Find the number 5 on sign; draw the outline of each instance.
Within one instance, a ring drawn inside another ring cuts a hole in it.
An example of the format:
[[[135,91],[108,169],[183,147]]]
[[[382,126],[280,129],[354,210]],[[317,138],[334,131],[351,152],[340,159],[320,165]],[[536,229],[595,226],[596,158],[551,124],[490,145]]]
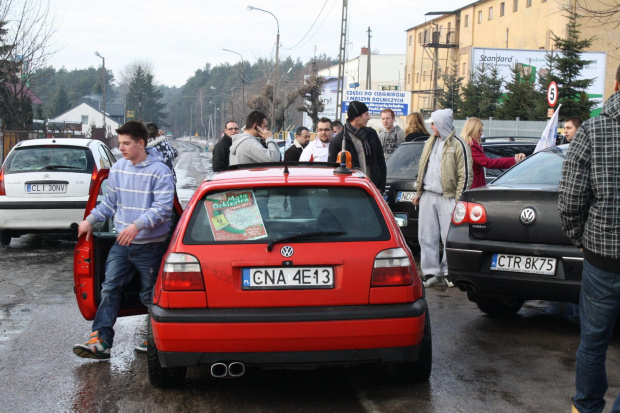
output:
[[[548,88],[547,95],[548,104],[552,107],[556,105],[558,97],[558,87],[555,81],[553,81],[549,84]]]

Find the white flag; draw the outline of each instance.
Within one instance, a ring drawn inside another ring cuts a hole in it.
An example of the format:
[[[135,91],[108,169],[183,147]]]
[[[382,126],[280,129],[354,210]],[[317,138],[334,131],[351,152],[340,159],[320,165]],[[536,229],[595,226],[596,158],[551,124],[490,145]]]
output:
[[[556,138],[558,123],[560,109],[562,105],[560,104],[547,124],[537,145],[534,152],[535,153],[543,149],[551,147],[556,145]]]

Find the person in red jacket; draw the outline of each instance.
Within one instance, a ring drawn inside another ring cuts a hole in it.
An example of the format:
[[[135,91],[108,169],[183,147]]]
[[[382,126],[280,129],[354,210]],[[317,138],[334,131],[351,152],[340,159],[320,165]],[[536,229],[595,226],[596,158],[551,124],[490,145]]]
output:
[[[521,153],[517,154],[513,157],[506,157],[493,159],[486,156],[480,142],[483,132],[483,122],[478,118],[472,117],[467,120],[462,129],[461,136],[470,146],[473,162],[473,169],[474,175],[471,189],[486,185],[484,168],[491,169],[507,169],[526,158],[525,154]]]

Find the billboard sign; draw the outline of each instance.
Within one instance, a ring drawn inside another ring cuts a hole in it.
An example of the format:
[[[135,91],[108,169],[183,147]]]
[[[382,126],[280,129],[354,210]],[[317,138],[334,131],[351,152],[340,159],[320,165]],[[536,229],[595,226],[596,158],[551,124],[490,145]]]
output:
[[[319,118],[325,117],[332,120],[340,119],[336,114],[337,86],[337,77],[325,77],[325,81],[323,85],[323,89],[320,97],[324,105],[324,111],[318,114]],[[303,116],[303,125],[311,130],[313,125],[312,119],[304,111]]]
[[[351,101],[359,101],[364,103],[368,106],[370,115],[380,115],[381,111],[388,108],[393,110],[396,116],[407,116],[409,113],[409,107],[411,100],[411,92],[397,91],[367,90],[347,90],[344,95],[342,113],[346,113],[349,105]]]
[[[550,71],[546,59],[547,50],[504,49],[486,48],[472,48],[472,52],[471,57],[472,61],[470,67],[475,68],[482,64],[490,66],[496,66],[500,76],[506,82],[510,82],[512,78],[511,68],[517,65],[522,67],[526,74],[536,72],[536,82],[540,76]],[[594,79],[593,83],[587,90],[590,99],[595,102],[592,114],[598,115],[603,102],[606,60],[606,54],[602,52],[583,52],[581,58],[585,60],[590,60],[594,62],[583,68],[578,79]]]

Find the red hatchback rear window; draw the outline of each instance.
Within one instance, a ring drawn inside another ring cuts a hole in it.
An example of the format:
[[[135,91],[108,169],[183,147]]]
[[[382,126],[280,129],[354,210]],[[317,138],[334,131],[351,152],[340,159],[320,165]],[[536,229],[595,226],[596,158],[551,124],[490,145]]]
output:
[[[285,237],[294,237],[291,242],[297,238],[298,242],[339,242],[388,240],[391,236],[383,216],[374,198],[361,188],[332,187],[305,187],[245,188],[207,193],[197,204],[194,210],[184,237],[184,244],[241,243],[265,243]]]

